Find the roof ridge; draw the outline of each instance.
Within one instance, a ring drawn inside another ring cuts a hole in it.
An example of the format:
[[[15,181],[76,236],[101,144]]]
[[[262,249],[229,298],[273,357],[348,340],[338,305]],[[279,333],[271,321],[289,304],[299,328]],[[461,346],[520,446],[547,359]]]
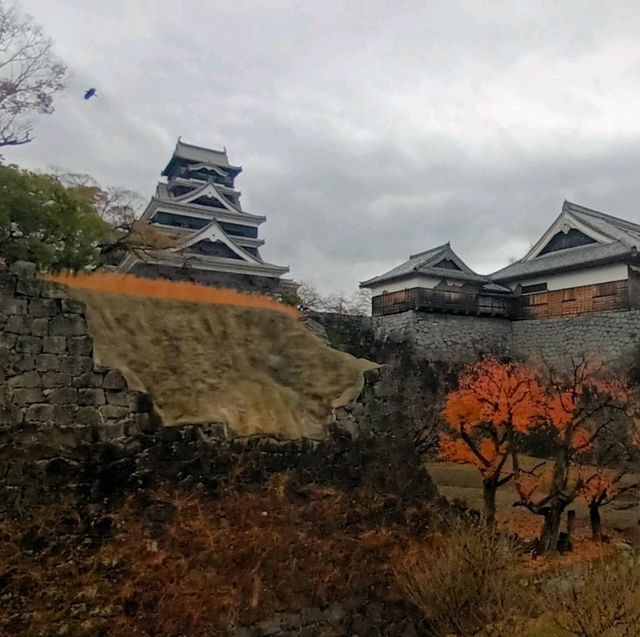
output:
[[[213,152],[227,156],[227,152],[226,147],[223,146],[223,150],[220,150],[213,148],[206,147],[185,142],[179,136],[176,145],[176,149],[179,143],[180,144],[201,150]]]
[[[590,208],[565,200],[562,207],[563,212],[568,212],[570,213],[575,212],[584,214],[605,220],[606,221],[611,221],[626,226],[630,226],[639,230],[640,230],[640,225],[622,218]]]
[[[419,257],[432,253],[435,253],[436,251],[444,249],[448,247],[450,248],[450,242],[446,243],[421,252],[409,255],[409,260]]]

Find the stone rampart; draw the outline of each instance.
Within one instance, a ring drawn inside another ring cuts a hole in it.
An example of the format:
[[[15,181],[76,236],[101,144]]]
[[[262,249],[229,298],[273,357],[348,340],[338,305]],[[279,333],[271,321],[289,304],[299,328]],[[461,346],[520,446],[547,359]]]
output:
[[[435,362],[463,363],[475,360],[484,355],[495,355],[533,362],[544,362],[552,366],[562,368],[574,357],[596,358],[615,366],[629,367],[640,344],[640,310],[630,310],[550,319],[511,321],[500,318],[450,315],[411,311],[372,319],[376,345],[372,353],[385,352],[385,362],[395,347],[408,347],[416,357]]]

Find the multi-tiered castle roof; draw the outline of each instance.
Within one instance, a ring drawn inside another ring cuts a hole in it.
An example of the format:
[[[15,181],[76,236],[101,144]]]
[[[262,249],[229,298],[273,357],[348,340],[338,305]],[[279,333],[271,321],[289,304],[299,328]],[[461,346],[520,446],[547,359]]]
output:
[[[173,278],[186,278],[180,274],[190,272],[190,279],[213,284],[252,289],[265,289],[274,284],[287,283],[279,278],[290,269],[263,261],[259,250],[265,243],[259,236],[259,226],[267,220],[265,216],[251,214],[243,210],[240,201],[241,194],[235,187],[235,179],[243,169],[229,162],[226,150],[219,151],[184,143],[179,138],[172,156],[161,175],[167,179],[160,182],[140,221],[166,237],[167,241],[162,248],[132,250],[119,266],[119,270],[150,276]]]

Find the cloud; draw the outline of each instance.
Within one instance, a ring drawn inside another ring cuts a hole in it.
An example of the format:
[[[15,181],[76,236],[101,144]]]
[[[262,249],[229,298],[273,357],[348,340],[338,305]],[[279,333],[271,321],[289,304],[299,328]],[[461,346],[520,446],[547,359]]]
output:
[[[5,152],[6,159],[30,166],[58,165],[94,174],[102,183],[126,186],[150,196],[178,135],[193,143],[227,147],[232,160],[246,167],[238,182],[247,211],[267,214],[265,259],[290,265],[293,278],[315,280],[326,290],[349,289],[420,251],[448,240],[471,267],[487,273],[522,255],[558,214],[564,198],[640,221],[638,173],[640,41],[640,11],[619,4],[583,1],[502,2],[391,0],[300,2],[289,0],[192,1],[188,3],[117,0],[107,5],[96,0],[24,0],[24,6],[46,28],[73,74],[67,93],[58,100],[56,114],[39,120],[33,144]],[[98,87],[99,98],[85,103],[80,96],[89,85]]]

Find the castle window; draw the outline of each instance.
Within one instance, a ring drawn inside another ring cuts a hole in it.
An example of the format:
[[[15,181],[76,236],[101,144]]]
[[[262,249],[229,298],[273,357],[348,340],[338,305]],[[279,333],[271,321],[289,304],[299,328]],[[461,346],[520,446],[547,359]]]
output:
[[[193,201],[192,203],[205,206],[214,208],[225,209],[225,207],[222,202],[215,198],[202,196]]]
[[[616,295],[616,286],[615,282],[607,282],[609,283],[604,283],[596,285],[596,290],[595,297],[614,296]]]
[[[522,294],[534,294],[548,291],[547,290],[547,282],[522,286],[521,291]]]
[[[228,234],[233,236],[237,236],[251,238],[257,238],[258,234],[258,228],[251,226],[247,226],[226,222],[219,222],[222,229]]]
[[[196,230],[202,228],[210,223],[208,220],[196,218],[184,215],[164,212],[157,212],[151,220],[151,223],[155,223],[173,227],[192,229]]]

